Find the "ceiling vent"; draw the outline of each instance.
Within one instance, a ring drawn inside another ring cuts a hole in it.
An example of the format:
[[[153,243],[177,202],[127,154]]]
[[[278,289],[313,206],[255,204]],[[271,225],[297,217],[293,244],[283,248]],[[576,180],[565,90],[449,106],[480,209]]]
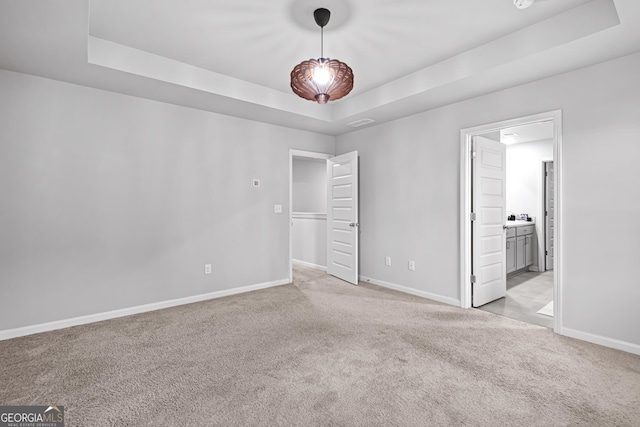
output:
[[[355,128],[363,126],[374,122],[375,120],[367,118],[363,118],[365,119],[357,120],[355,121],[347,124],[347,126],[353,127]]]

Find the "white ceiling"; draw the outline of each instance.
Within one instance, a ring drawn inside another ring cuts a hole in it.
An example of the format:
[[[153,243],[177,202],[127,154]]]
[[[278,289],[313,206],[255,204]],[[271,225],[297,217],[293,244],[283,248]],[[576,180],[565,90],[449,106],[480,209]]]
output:
[[[552,121],[543,121],[534,123],[501,129],[499,137],[500,141],[508,145],[529,142],[543,141],[552,139],[554,135],[554,125]]]
[[[527,10],[516,9],[511,0],[207,0],[0,0],[0,68],[16,71],[275,124],[334,135],[354,130],[345,124],[365,118],[381,122],[640,51],[640,3],[636,0],[539,0]],[[333,15],[325,30],[325,55],[348,63],[355,72],[355,89],[343,99],[323,106],[298,98],[289,90],[289,72],[301,60],[320,57],[320,32],[311,15],[316,7],[327,7]]]

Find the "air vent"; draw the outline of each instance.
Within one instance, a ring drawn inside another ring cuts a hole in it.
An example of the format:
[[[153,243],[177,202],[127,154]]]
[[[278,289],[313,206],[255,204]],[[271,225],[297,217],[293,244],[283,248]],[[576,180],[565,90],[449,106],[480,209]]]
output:
[[[367,118],[359,120],[347,124],[347,126],[353,127],[355,128],[363,126],[374,122],[375,120]]]

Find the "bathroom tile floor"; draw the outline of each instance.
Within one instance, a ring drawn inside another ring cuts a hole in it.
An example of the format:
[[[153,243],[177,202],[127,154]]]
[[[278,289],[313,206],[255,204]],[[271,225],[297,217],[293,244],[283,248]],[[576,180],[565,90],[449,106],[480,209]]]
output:
[[[507,296],[480,307],[479,309],[497,314],[531,323],[549,328],[553,328],[553,319],[554,318],[536,313],[553,299],[553,271],[545,272],[525,272],[507,279]]]

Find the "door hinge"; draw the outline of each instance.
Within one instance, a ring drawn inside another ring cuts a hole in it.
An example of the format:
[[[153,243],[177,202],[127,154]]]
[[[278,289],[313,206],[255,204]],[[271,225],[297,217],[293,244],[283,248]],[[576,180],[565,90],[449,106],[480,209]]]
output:
[[[476,276],[472,274],[470,277],[470,280],[471,284],[475,284],[476,282]]]
[[[472,160],[474,158],[476,158],[477,154],[477,152],[472,150],[471,152],[471,156]]]
[[[548,251],[545,251],[545,255],[548,255]]]
[[[477,217],[475,212],[471,212],[470,215],[470,220],[472,221],[476,221]]]
[[[548,216],[548,211],[545,211],[545,216]]]

